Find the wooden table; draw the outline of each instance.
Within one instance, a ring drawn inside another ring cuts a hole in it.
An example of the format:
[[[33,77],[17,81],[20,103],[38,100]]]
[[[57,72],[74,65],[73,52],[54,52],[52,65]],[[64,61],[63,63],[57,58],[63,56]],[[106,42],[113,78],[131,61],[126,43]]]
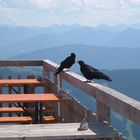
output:
[[[43,84],[43,81],[41,81],[37,79],[33,78],[35,79],[0,79],[0,86],[2,87],[7,86],[11,88],[11,89],[17,93],[19,92],[15,90],[17,89],[14,88],[14,86],[20,86],[18,85],[23,86],[24,92],[24,93],[28,93],[28,88],[29,84],[31,86],[39,86]]]
[[[0,86],[5,86],[12,85],[10,86],[19,85],[26,85],[30,84],[34,85],[38,85],[42,84],[42,81],[40,81],[37,79],[0,79]]]
[[[42,123],[43,119],[43,111],[42,107],[43,109],[42,103],[51,103],[58,102],[61,100],[53,93],[47,93],[39,94],[41,93],[36,94],[32,93],[34,94],[0,94],[0,103],[35,103],[35,121],[41,123]]]

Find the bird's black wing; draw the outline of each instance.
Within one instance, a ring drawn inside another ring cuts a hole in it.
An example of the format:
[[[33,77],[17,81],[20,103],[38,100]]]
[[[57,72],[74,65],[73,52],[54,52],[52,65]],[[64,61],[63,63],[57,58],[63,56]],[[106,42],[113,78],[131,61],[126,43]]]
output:
[[[99,72],[100,71],[95,68],[87,64],[85,64],[85,68],[87,72],[93,72],[91,73],[95,72]]]
[[[94,72],[97,70],[95,69],[91,66],[87,64],[82,64],[80,68],[80,69],[82,73],[85,77],[86,78],[89,80],[92,80],[94,75]]]
[[[56,75],[59,73],[65,68],[69,67],[69,63],[70,63],[72,58],[71,57],[70,55],[69,57],[68,57],[61,62],[60,65],[57,70],[55,74]]]
[[[111,78],[104,73],[94,68],[95,72],[94,70],[94,75],[95,75],[97,79],[104,79],[108,81],[112,81]]]
[[[95,78],[95,79],[104,79],[109,81],[113,81],[110,79],[111,78],[99,70],[89,65],[86,64],[85,67],[87,73],[90,74],[91,77]],[[92,76],[91,75],[92,75]]]
[[[63,66],[67,65],[71,60],[71,56],[68,57],[61,62],[60,65]]]

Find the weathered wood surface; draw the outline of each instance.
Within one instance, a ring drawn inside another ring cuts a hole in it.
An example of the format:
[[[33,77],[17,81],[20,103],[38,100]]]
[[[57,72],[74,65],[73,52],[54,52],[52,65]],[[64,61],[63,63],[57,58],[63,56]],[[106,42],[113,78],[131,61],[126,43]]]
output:
[[[61,78],[65,80],[76,87],[84,91],[89,94],[89,95],[93,97],[107,106],[113,109],[117,112],[118,112],[129,119],[138,124],[140,124],[140,102],[129,97],[117,91],[107,87],[101,85],[96,83],[85,83],[86,79],[82,76],[79,75],[75,73],[70,71],[71,72],[63,72],[60,74]],[[49,67],[49,70],[53,72],[55,72],[58,66],[57,64],[49,60],[45,60],[43,65]],[[108,113],[107,113],[105,114],[110,114]],[[103,118],[105,117],[104,115]]]
[[[89,125],[89,129],[84,131],[78,131],[78,129],[80,125],[80,123],[63,123],[59,124],[38,124],[20,125],[1,125],[0,130],[0,140],[49,140],[60,139],[58,140],[67,139],[78,139],[97,138],[112,138],[116,136],[117,136],[117,132],[112,129],[112,127],[108,127],[107,125],[101,123],[99,124],[95,124]]]
[[[43,65],[43,61],[41,60],[27,60],[29,61],[23,60],[0,60],[0,66],[42,66]]]
[[[67,101],[65,102],[61,102],[60,106],[61,116],[64,120],[64,122],[68,122],[71,123],[76,122],[80,122],[84,119],[82,118],[86,118],[88,122],[93,123],[97,122],[96,121],[96,114],[89,110],[89,108],[88,108],[79,101],[76,98],[69,95],[68,91],[64,90],[65,89],[60,89],[58,96]]]

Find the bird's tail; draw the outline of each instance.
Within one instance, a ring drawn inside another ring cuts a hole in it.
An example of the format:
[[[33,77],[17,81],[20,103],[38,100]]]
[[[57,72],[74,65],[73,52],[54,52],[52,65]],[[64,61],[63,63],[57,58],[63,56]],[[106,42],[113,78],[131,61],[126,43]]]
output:
[[[60,73],[63,69],[60,67],[59,67],[55,73],[54,75],[56,75]]]

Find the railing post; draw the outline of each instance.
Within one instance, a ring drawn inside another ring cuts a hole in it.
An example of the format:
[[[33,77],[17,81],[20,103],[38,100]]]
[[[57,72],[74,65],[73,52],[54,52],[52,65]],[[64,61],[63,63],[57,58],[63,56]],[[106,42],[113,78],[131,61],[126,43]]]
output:
[[[43,78],[44,82],[43,89],[44,93],[53,92],[54,92],[54,87],[52,87],[52,86],[48,81],[49,78],[50,80],[50,72],[51,72],[45,64],[43,66]]]
[[[49,71],[48,71],[46,66],[44,64],[43,67],[43,75],[44,83],[43,87],[44,93],[48,92],[48,87],[46,83],[46,77],[50,78],[50,76]]]
[[[110,125],[110,108],[106,105],[97,99],[96,102],[96,120],[97,122],[101,122],[105,121],[109,123]]]
[[[62,84],[61,78],[59,74],[58,73],[55,77],[54,75],[54,84],[55,88],[53,89],[55,89],[55,93],[58,94],[59,94]],[[58,112],[57,113],[59,118],[61,116],[60,107],[60,103],[57,103],[57,110]]]
[[[54,77],[54,83],[55,89],[55,93],[58,94],[61,88],[62,83],[61,82],[61,78],[59,74],[55,76]]]

